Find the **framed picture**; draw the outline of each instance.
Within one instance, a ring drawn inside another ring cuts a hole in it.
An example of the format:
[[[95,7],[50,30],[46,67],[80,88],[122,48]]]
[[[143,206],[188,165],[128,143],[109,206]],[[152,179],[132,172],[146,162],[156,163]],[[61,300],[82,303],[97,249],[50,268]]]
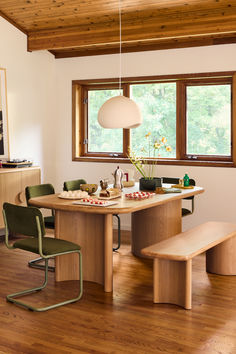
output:
[[[6,77],[6,69],[0,68],[0,160],[9,158],[9,147],[8,126],[8,117],[7,102],[7,98]]]

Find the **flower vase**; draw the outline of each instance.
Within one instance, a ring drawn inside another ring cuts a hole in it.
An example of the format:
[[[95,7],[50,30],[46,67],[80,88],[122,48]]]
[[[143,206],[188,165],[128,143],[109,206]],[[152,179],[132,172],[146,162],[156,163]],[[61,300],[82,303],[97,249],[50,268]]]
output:
[[[139,179],[139,189],[142,191],[155,191],[156,187],[161,187],[162,185],[162,179],[158,177],[156,177],[150,178],[152,179],[142,177],[142,178]]]

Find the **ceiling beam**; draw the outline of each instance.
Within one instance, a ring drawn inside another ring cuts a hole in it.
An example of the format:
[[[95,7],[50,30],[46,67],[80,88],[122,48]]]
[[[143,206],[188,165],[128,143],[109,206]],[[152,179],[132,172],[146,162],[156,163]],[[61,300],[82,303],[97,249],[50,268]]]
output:
[[[166,40],[158,40],[147,43],[141,41],[131,44],[126,44],[122,45],[122,53],[138,52],[145,51],[158,50],[171,49],[192,47],[205,46],[224,44],[236,43],[236,33],[232,36],[231,34],[227,35],[220,35],[216,36],[212,35],[195,37],[182,38],[176,39],[177,38]],[[95,46],[87,47],[71,48],[56,50],[49,50],[55,57],[57,59],[73,57],[77,57],[97,55],[115,54],[119,53],[119,45],[107,45],[103,46]]]

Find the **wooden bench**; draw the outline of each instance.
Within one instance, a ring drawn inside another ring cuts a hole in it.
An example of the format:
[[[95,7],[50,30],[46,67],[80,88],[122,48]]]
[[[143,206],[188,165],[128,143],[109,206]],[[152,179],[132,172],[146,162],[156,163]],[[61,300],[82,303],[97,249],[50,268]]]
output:
[[[192,259],[196,256],[206,251],[206,271],[212,273],[223,275],[236,275],[236,224],[220,222],[207,222],[188,231],[179,234],[146,248],[142,249],[141,253],[147,256],[154,258],[153,271],[153,299],[154,303],[169,303],[178,305],[188,309],[192,309]]]

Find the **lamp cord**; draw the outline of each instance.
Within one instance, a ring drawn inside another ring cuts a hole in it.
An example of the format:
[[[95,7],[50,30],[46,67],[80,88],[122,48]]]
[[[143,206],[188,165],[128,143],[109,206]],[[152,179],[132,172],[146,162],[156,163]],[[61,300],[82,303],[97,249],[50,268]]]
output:
[[[121,34],[122,30],[121,15],[121,0],[119,0],[119,31],[120,43],[119,50],[120,48],[119,59],[119,84],[120,96],[121,94],[121,72],[122,68],[121,70],[122,65],[121,62],[122,46],[122,38]]]

